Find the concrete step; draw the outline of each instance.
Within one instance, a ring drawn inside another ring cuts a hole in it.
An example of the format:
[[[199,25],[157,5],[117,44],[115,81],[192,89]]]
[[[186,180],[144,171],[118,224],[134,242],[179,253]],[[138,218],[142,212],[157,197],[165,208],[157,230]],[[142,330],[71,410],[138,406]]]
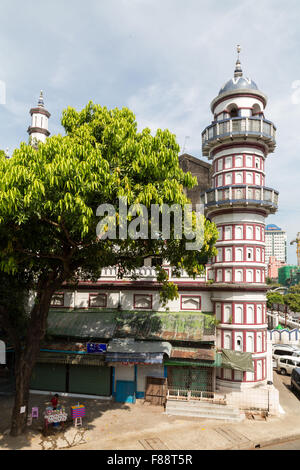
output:
[[[234,406],[215,403],[211,403],[206,401],[194,400],[188,400],[190,401],[185,400],[169,399],[168,398],[167,403],[171,405],[174,404],[174,405],[178,404],[182,405],[182,404],[187,406],[190,408],[194,407],[199,408],[199,407],[203,408],[208,406],[209,408],[214,407],[215,409],[219,409],[221,410],[226,408],[229,409],[237,409],[233,407]]]
[[[196,409],[194,408],[190,408],[182,406],[176,406],[178,407],[172,406],[166,406],[166,410],[169,414],[170,413],[178,411],[198,414],[199,413],[212,413],[217,414],[221,416],[237,416],[241,415],[239,410],[231,409],[217,410],[213,408],[206,407]]]
[[[186,402],[182,401],[168,400],[166,406],[166,414],[181,416],[198,417],[204,418],[217,419],[234,422],[239,422],[243,420],[245,416],[239,409],[225,405],[216,405],[203,402],[196,402],[192,401]]]

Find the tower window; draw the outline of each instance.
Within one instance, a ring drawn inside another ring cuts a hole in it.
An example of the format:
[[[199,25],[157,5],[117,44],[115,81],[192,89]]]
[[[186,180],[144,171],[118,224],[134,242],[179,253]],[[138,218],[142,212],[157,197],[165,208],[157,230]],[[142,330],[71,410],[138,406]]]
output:
[[[238,109],[234,107],[235,108],[232,108],[230,112],[230,116],[231,118],[235,118],[238,117]]]

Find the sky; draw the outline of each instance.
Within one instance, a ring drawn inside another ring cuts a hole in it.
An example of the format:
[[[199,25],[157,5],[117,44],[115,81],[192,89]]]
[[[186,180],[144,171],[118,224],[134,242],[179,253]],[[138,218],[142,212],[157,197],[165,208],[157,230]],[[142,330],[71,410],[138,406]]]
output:
[[[268,105],[264,117],[273,121],[277,127],[277,147],[275,153],[268,155],[266,167],[266,186],[279,190],[279,211],[267,219],[267,223],[274,223],[288,232],[288,264],[296,264],[296,248],[290,244],[300,230],[300,0],[154,0],[53,0],[49,2],[37,0],[0,0],[0,147],[10,152],[28,138],[27,129],[30,124],[29,109],[37,104],[40,90],[44,92],[45,105],[51,114],[49,128],[52,134],[63,133],[60,121],[62,110],[71,105],[80,111],[90,100],[110,108],[127,106],[134,112],[140,129],[147,126],[154,132],[159,128],[167,128],[176,135],[180,147],[190,154],[207,161],[201,154],[201,133],[211,122],[210,103],[225,82],[233,76],[236,58],[236,44],[242,45],[241,59],[244,75],[251,77],[268,97]],[[2,96],[5,85],[5,104]]]

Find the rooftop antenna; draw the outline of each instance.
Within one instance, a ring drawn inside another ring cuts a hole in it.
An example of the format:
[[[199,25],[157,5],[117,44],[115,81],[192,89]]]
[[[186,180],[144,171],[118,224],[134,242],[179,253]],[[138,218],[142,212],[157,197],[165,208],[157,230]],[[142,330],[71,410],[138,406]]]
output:
[[[189,136],[185,136],[184,145],[183,144],[182,154],[184,154],[186,148],[187,140],[191,137]]]

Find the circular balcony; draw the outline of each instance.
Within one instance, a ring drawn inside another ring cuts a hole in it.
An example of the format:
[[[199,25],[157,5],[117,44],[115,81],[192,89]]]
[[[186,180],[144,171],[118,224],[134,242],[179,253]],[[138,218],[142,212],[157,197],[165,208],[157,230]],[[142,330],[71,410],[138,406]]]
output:
[[[240,206],[245,207],[249,206],[259,208],[264,208],[269,213],[275,213],[278,208],[278,199],[279,193],[273,189],[260,186],[236,185],[232,186],[225,186],[208,190],[200,195],[201,203],[204,204],[206,209],[209,209],[219,207],[225,207]]]
[[[274,152],[276,145],[276,128],[272,122],[264,119],[247,117],[238,117],[219,121],[216,121],[205,129],[202,134],[202,151],[204,156],[210,157],[211,150],[217,145],[231,142],[235,140],[253,140],[261,142],[266,148],[269,153]]]

